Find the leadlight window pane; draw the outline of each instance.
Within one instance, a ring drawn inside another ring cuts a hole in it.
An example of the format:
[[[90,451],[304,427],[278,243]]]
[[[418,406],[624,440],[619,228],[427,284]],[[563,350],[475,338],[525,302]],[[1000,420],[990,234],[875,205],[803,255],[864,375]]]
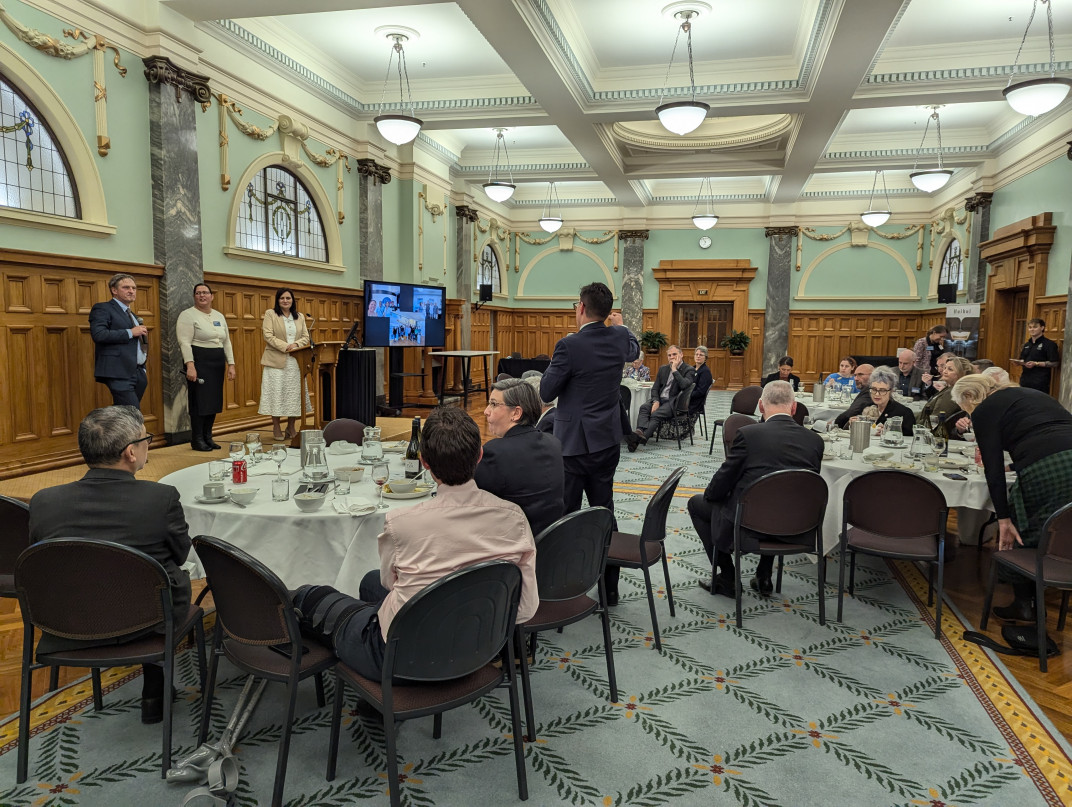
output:
[[[321,218],[306,188],[294,174],[279,166],[269,166],[256,174],[245,190],[245,194],[236,223],[236,246],[251,250],[323,262],[327,262],[328,258]]]
[[[964,291],[961,248],[958,240],[954,238],[948,246],[943,256],[939,280],[939,284],[957,284],[958,291]]]
[[[481,254],[478,272],[478,284],[491,284],[493,293],[501,293],[501,282],[498,258],[490,244],[484,247]]]
[[[0,205],[72,218],[81,218],[74,182],[65,158],[37,110],[0,75]]]

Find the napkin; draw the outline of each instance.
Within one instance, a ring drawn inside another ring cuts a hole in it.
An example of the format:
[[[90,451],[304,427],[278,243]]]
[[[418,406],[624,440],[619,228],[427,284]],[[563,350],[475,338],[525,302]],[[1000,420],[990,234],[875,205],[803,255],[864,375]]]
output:
[[[359,451],[359,446],[344,440],[339,440],[334,442],[328,447],[327,451],[329,454],[340,455],[356,453]]]
[[[869,447],[862,452],[862,456],[865,461],[883,460],[888,459],[893,456],[893,452],[885,449],[874,447]]]

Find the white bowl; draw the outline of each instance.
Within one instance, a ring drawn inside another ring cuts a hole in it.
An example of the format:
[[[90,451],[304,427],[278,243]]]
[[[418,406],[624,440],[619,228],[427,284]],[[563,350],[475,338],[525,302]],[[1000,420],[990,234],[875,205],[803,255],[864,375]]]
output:
[[[251,504],[260,489],[254,486],[243,485],[232,488],[229,494],[231,499],[238,504],[245,505]]]
[[[304,512],[313,512],[319,509],[323,504],[326,498],[325,493],[304,492],[293,496],[293,500],[300,510]]]
[[[334,472],[337,479],[342,479],[350,481],[352,483],[356,483],[362,480],[365,468],[358,466],[359,467],[341,468],[337,468]]]
[[[417,480],[413,479],[391,479],[386,485],[386,492],[396,494],[405,494],[413,492],[417,484]]]

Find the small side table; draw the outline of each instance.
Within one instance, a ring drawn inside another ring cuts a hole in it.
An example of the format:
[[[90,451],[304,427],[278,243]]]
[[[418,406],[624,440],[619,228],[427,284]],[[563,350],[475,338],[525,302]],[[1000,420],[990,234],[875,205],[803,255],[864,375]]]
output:
[[[451,351],[431,351],[427,355],[445,359],[452,358],[458,359],[461,363],[461,370],[463,389],[463,406],[467,411],[468,405],[469,382],[472,358],[482,357],[484,361],[484,382],[483,389],[487,401],[490,399],[490,392],[488,364],[491,357],[498,355],[499,351],[453,350]],[[440,374],[439,393],[439,405],[443,404],[447,364],[445,360]]]

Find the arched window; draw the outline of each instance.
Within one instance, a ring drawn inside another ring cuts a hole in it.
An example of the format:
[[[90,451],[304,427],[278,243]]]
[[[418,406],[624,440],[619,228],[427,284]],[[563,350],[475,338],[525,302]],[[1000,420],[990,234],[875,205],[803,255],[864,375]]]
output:
[[[964,291],[964,281],[962,269],[962,260],[960,242],[954,237],[947,247],[943,256],[938,284],[956,284],[958,291]]]
[[[481,253],[478,274],[478,284],[490,284],[492,287],[492,292],[496,294],[501,293],[501,287],[500,266],[497,254],[490,243],[485,245]]]
[[[81,214],[76,188],[65,156],[55,142],[51,133],[34,106],[0,75],[0,205],[17,209],[78,219]]]
[[[319,213],[306,187],[293,173],[278,165],[270,165],[257,172],[246,187],[235,227],[235,247],[321,262],[328,262],[328,252]]]

